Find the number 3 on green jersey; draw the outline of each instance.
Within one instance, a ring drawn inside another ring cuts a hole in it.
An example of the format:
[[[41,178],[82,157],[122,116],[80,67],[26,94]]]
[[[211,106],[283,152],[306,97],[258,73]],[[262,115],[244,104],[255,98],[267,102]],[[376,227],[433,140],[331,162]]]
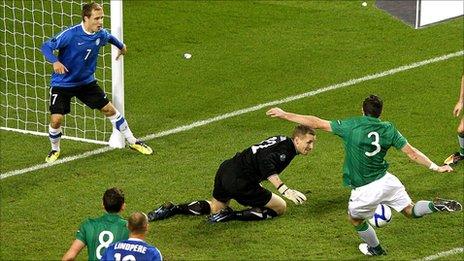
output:
[[[367,137],[370,138],[373,136],[374,138],[371,144],[374,146],[375,146],[375,150],[371,152],[365,152],[365,155],[371,157],[375,155],[381,151],[381,147],[379,143],[380,139],[379,134],[377,132],[373,131],[368,134]]]

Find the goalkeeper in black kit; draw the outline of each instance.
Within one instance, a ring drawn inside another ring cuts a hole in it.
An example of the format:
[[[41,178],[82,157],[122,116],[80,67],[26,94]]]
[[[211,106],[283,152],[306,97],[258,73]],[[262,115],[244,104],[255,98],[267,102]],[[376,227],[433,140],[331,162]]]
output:
[[[223,162],[216,173],[211,201],[201,200],[178,205],[168,202],[148,214],[149,221],[162,220],[178,214],[189,215],[209,215],[208,220],[213,223],[234,220],[250,221],[255,220],[263,220],[281,215],[286,211],[286,203],[281,197],[262,187],[260,183],[265,180],[269,180],[281,194],[298,205],[306,201],[305,195],[297,190],[291,189],[280,179],[279,174],[288,166],[296,155],[307,155],[313,148],[316,137],[315,130],[307,126],[299,125],[294,128],[292,137],[278,136],[271,137],[238,153],[234,157]],[[242,205],[250,208],[239,211],[232,210],[229,205],[232,198]]]

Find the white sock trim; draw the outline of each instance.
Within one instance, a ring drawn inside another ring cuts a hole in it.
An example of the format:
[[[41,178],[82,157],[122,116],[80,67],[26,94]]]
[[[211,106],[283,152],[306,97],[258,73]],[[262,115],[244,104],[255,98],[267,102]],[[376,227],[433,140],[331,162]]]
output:
[[[54,128],[50,125],[49,126],[49,133],[54,134],[62,133],[61,132],[61,126],[56,129]]]
[[[113,122],[117,120],[121,115],[119,111],[116,110],[116,113],[114,115],[106,117],[111,121],[112,122]]]

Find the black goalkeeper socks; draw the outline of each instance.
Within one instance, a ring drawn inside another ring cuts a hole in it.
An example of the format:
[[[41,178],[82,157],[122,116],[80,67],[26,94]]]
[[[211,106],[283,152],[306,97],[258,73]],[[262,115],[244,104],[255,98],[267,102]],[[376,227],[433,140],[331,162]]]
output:
[[[235,216],[234,219],[244,221],[264,220],[269,218],[276,217],[277,213],[273,210],[269,208],[263,207],[256,207],[252,208],[240,211],[234,211]]]
[[[263,207],[255,207],[240,211],[234,211],[230,209],[227,214],[228,216],[228,220],[232,219],[244,221],[263,220],[277,216],[277,213],[273,210],[269,208]],[[200,200],[189,203],[181,204],[175,206],[172,211],[176,214],[193,215],[206,215],[210,214],[211,210],[210,204],[204,200]]]
[[[199,200],[201,201],[194,201],[194,202],[177,205],[174,210],[177,214],[192,215],[206,215],[210,214],[211,210],[210,205],[207,201],[203,200]]]

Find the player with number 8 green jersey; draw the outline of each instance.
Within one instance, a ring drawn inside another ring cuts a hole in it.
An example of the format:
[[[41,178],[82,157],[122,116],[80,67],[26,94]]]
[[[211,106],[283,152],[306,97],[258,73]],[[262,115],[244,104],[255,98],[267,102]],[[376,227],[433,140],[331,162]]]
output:
[[[368,116],[360,116],[342,120],[335,120],[330,122],[333,133],[343,139],[345,148],[345,159],[343,169],[343,181],[344,185],[354,188],[368,184],[375,180],[379,179],[385,175],[388,168],[388,164],[384,159],[388,149],[392,146],[398,149],[402,149],[407,144],[407,140],[402,136],[392,123],[388,122],[384,122],[377,118]]]
[[[76,234],[76,238],[84,243],[88,248],[88,260],[100,260],[106,248],[111,244],[119,241],[128,239],[129,233],[127,226],[127,221],[118,214],[116,213],[107,213],[97,218],[89,218],[82,223]]]

